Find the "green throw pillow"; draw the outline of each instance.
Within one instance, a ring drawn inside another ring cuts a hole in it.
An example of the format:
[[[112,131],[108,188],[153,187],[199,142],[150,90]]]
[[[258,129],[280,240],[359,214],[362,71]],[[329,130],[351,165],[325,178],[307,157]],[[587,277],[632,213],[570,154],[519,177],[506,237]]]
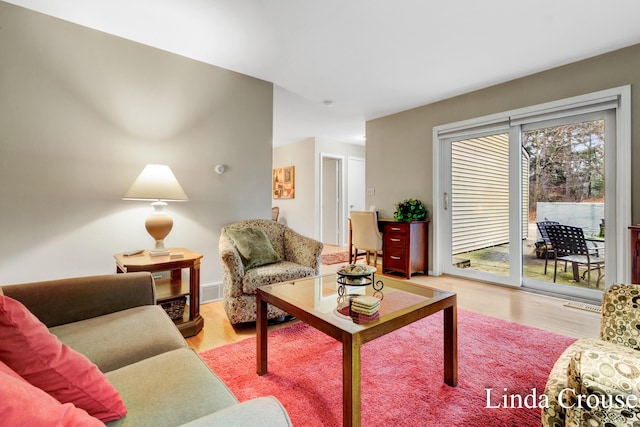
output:
[[[241,256],[245,269],[250,269],[256,267],[281,261],[281,257],[276,252],[263,229],[262,228],[227,228],[226,232],[235,245]]]

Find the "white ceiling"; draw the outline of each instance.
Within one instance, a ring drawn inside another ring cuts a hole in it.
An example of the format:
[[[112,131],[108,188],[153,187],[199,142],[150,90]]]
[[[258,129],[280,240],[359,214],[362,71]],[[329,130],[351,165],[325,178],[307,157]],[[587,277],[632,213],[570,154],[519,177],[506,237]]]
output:
[[[635,44],[640,43],[640,0],[542,0],[532,1],[490,0],[136,0],[10,0],[15,4],[76,23],[274,83],[274,147],[313,137],[321,137],[362,144],[366,120],[376,118]],[[323,106],[325,99],[334,101],[331,107]]]

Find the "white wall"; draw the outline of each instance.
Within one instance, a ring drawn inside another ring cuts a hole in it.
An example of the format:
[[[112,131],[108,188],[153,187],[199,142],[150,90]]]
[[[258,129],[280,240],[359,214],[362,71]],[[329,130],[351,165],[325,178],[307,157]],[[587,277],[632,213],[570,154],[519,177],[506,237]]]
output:
[[[1,2],[0,7],[0,284],[115,272],[113,253],[154,246],[143,225],[150,208],[146,202],[124,201],[120,199],[147,162],[169,164],[191,201],[169,204],[175,227],[165,241],[169,247],[186,247],[204,254],[201,270],[202,284],[222,281],[217,241],[221,227],[238,219],[271,217],[270,181],[272,161],[272,84],[78,26]],[[226,164],[229,171],[219,176],[213,171],[216,164]]]
[[[299,142],[278,147],[273,149],[273,168],[277,168],[295,165],[295,199],[272,199],[272,205],[280,207],[280,221],[303,235],[316,238],[314,226],[315,222],[315,213],[314,208],[315,192],[314,188],[315,178],[314,148],[315,142],[313,137]]]
[[[320,207],[320,163],[321,153],[344,157],[345,189],[348,178],[348,166],[346,160],[349,156],[361,158],[365,158],[365,150],[364,146],[345,143],[324,138],[309,138],[296,143],[274,148],[273,153],[273,168],[295,165],[295,199],[272,199],[272,205],[280,207],[280,215],[288,226],[300,233],[313,238],[320,239],[319,211]]]

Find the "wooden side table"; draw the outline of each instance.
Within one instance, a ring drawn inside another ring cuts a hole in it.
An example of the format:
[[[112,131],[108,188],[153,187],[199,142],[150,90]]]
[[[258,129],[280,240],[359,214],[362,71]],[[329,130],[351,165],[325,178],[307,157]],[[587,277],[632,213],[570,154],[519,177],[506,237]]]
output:
[[[189,305],[182,319],[173,320],[184,337],[194,336],[203,329],[204,321],[199,312],[200,274],[200,265],[203,255],[184,248],[171,248],[170,253],[183,253],[183,258],[172,258],[168,255],[164,256],[150,256],[148,250],[138,255],[126,256],[122,253],[114,255],[117,273],[138,272],[144,271],[154,273],[152,272],[170,271],[170,279],[155,280],[156,288],[156,297],[157,303],[166,302],[181,296],[189,296]],[[189,269],[189,281],[182,281],[182,271],[185,267]]]

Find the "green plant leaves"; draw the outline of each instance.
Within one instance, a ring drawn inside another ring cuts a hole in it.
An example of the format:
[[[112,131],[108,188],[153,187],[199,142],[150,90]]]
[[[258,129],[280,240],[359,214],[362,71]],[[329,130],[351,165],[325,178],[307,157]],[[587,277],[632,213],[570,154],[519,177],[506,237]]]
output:
[[[399,221],[407,222],[425,220],[428,212],[426,208],[423,203],[419,200],[415,199],[406,199],[396,204],[396,212],[394,212],[394,220]]]

